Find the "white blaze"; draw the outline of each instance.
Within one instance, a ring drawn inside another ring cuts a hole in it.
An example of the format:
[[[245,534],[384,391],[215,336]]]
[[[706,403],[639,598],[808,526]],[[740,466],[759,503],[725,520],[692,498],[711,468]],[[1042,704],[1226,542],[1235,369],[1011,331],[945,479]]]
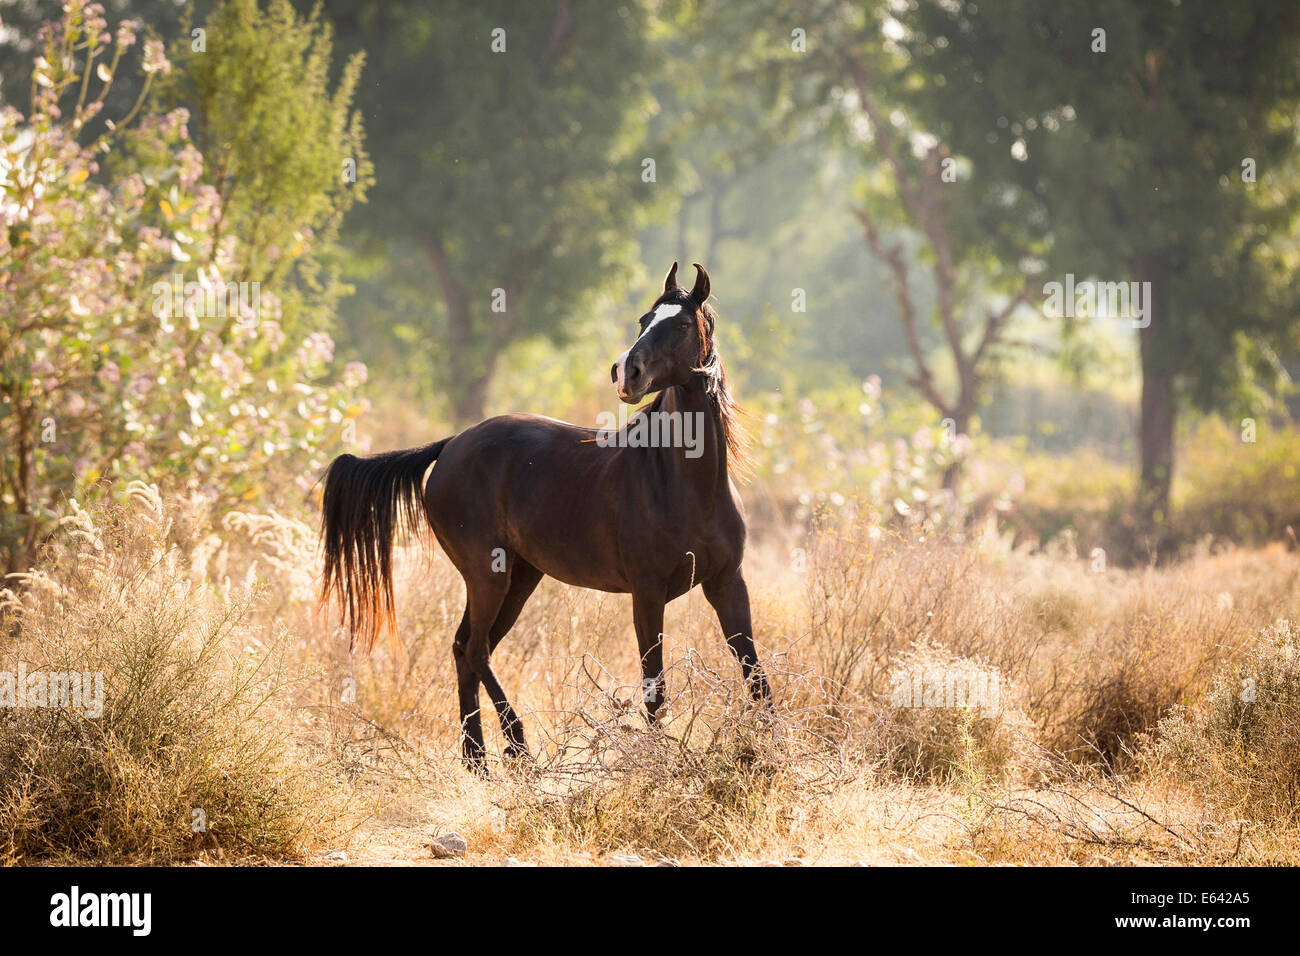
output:
[[[683,310],[681,304],[664,304],[655,309],[654,315],[655,317],[642,334],[649,332],[651,328],[661,320],[672,317],[678,314]]]
[[[652,330],[657,324],[664,320],[678,315],[682,310],[682,306],[678,304],[662,304],[654,310],[654,317],[638,338],[637,342]],[[630,348],[620,355],[616,363],[617,385],[617,390],[620,395],[624,393],[626,360],[632,348]]]

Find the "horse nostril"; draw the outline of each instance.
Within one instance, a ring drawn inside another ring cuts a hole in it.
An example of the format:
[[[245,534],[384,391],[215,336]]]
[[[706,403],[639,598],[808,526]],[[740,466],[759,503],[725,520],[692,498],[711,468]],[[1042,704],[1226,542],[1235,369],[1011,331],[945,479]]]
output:
[[[617,378],[618,364],[614,363],[611,367],[611,383],[617,383]]]

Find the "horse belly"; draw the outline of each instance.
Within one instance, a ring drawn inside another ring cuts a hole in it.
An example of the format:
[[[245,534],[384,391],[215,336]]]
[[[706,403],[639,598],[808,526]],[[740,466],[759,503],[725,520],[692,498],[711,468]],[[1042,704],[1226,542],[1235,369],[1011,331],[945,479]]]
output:
[[[524,559],[548,575],[570,585],[612,592],[625,592],[630,589],[620,572],[616,539],[611,519],[583,490],[581,483],[550,481],[549,477],[528,484],[527,490],[517,489],[511,497],[506,519],[511,548]]]
[[[585,532],[549,525],[516,530],[512,538],[512,547],[523,559],[546,574],[564,583],[574,586],[621,593],[630,589],[620,573],[612,543],[601,540],[598,534],[589,529]]]

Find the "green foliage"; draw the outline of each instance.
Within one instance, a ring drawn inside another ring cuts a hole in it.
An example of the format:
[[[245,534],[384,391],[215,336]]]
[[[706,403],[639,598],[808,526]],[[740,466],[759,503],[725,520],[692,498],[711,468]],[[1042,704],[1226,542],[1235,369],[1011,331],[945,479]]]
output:
[[[224,0],[203,24],[203,50],[196,51],[188,27],[171,48],[178,71],[166,91],[168,101],[187,104],[195,118],[195,142],[205,159],[203,181],[216,188],[223,212],[215,237],[238,236],[241,249],[234,279],[259,281],[283,289],[281,323],[292,333],[304,323],[319,325],[319,314],[349,290],[338,282],[339,263],[332,248],[345,212],[364,198],[373,181],[373,166],[364,147],[360,112],[351,108],[364,60],[360,53],[348,58],[331,93],[332,29],[316,10],[300,19],[288,0],[270,0],[263,11],[258,0]]]
[[[267,489],[273,459],[283,481],[305,493],[348,417],[359,413],[350,391],[366,377],[362,365],[348,368],[342,385],[329,380],[333,343],[324,331],[282,327],[284,298],[296,301],[297,276],[285,272],[273,286],[238,286],[229,277],[249,274],[238,236],[223,231],[224,208],[215,187],[203,182],[204,158],[189,139],[187,110],[133,113],[80,142],[89,120],[99,115],[117,73],[126,69],[136,30],[124,23],[113,37],[99,7],[73,3],[63,21],[47,30],[44,55],[35,61],[31,115],[7,108],[0,112],[0,290],[6,306],[0,327],[0,550],[6,570],[24,570],[71,498],[94,494],[102,479],[152,478],[215,503],[258,499]],[[151,78],[171,71],[160,42],[146,41],[141,69]],[[311,257],[312,239],[304,235],[302,257]]]
[[[1186,556],[1205,542],[1261,545],[1282,540],[1295,547],[1294,535],[1300,532],[1300,510],[1294,491],[1300,476],[1300,435],[1294,425],[1265,418],[1247,428],[1244,423],[1206,415],[1181,428],[1177,453],[1184,464],[1172,488],[1174,514],[1161,537],[1160,559]],[[981,460],[972,467],[974,493],[978,497],[1015,487],[1014,505],[1001,516],[1020,540],[1041,543],[1069,541],[1067,550],[1086,555],[1095,547],[1105,548],[1110,561],[1123,563],[1134,556],[1124,554],[1131,519],[1124,512],[1124,503],[1132,498],[1136,475],[1120,449],[1103,450],[1086,445],[1067,450],[1034,448],[1023,438],[996,440],[981,448]]]
[[[589,293],[625,279],[636,252],[635,235],[645,209],[668,194],[671,187],[642,181],[642,158],[655,158],[662,178],[666,156],[645,140],[645,117],[656,107],[646,91],[646,75],[655,67],[645,42],[646,12],[642,3],[573,2],[555,5],[461,2],[431,6],[409,0],[355,10],[350,2],[325,5],[348,23],[340,38],[367,51],[372,67],[360,95],[368,120],[378,175],[368,211],[357,220],[396,268],[359,284],[353,340],[387,333],[396,312],[415,334],[400,359],[426,381],[432,373],[453,398],[458,419],[480,416],[488,380],[501,350],[511,341],[536,333],[562,340],[567,323],[589,306]]]
[[[1294,492],[1300,480],[1300,436],[1295,427],[1264,419],[1245,428],[1242,422],[1228,422],[1212,418],[1201,421],[1191,430],[1184,454],[1185,468],[1174,488],[1175,526],[1191,538],[1209,535],[1221,540],[1258,543],[1288,538],[1293,546],[1297,543],[1294,535],[1300,532],[1300,505]]]
[[[1029,0],[989,5],[921,0],[902,17],[911,73],[928,77],[943,92],[919,99],[926,126],[972,161],[976,181],[1003,190],[1025,209],[1017,215],[1051,223],[1049,273],[1111,280],[1152,279],[1160,304],[1152,323],[1151,370],[1180,376],[1184,394],[1202,407],[1225,407],[1256,379],[1275,387],[1281,370],[1274,351],[1294,342],[1294,291],[1284,245],[1300,202],[1290,158],[1294,151],[1294,110],[1300,99],[1300,77],[1295,68],[1300,36],[1294,5],[1286,0],[1230,4],[1204,0],[1174,4],[1121,0],[1075,5]],[[1242,160],[1255,159],[1259,183],[1242,182]],[[1106,30],[1106,52],[1093,52],[1094,29]]]

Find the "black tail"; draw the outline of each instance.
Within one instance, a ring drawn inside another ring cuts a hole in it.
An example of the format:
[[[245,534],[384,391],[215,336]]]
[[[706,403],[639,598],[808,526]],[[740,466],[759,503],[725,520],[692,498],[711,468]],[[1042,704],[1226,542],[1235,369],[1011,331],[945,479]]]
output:
[[[391,558],[394,538],[400,528],[420,534],[427,528],[422,499],[424,474],[450,439],[415,448],[359,458],[347,453],[335,459],[326,472],[323,499],[322,542],[324,550],[324,575],[321,591],[321,607],[328,609],[331,596],[338,599],[341,616],[354,650],[360,644],[368,654],[382,629],[396,634]]]

